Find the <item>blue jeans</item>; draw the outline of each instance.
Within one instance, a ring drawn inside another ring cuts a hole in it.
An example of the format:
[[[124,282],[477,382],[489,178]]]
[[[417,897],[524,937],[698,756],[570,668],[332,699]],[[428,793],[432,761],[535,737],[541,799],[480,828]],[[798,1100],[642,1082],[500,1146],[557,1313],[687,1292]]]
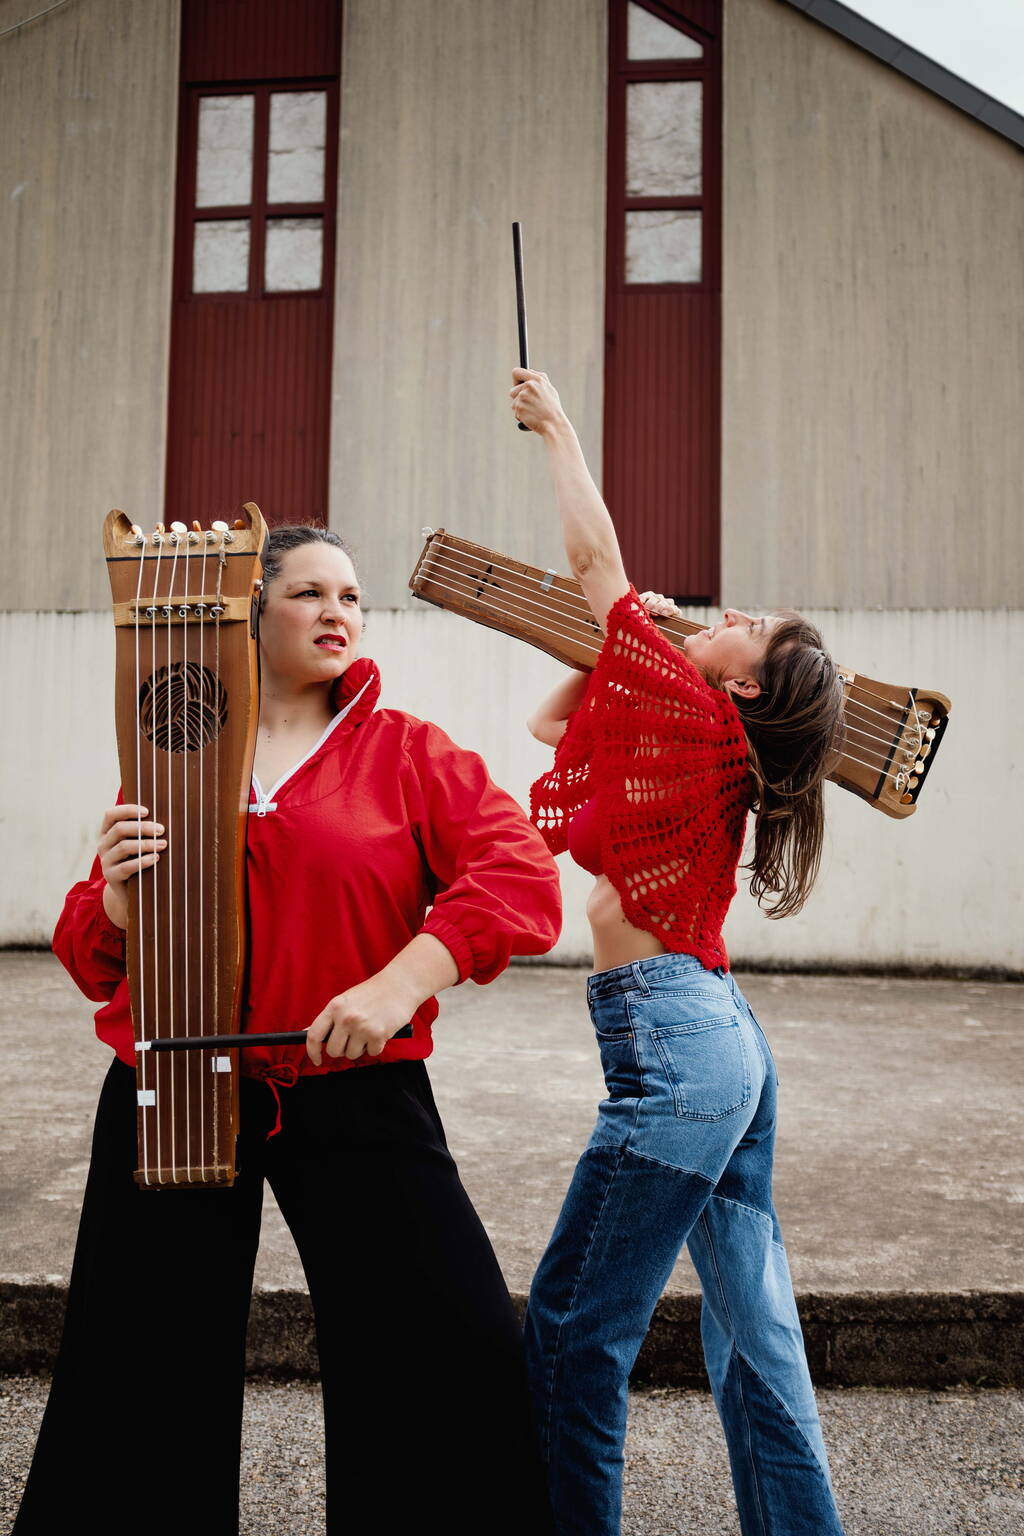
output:
[[[767,1042],[730,973],[706,970],[690,955],[664,954],[590,976],[588,996],[608,1090],[531,1289],[526,1328],[531,1383],[559,1536],[615,1536],[619,1531],[628,1379],[654,1310],[683,1244],[687,1244],[703,1288],[702,1339],[710,1382],[727,1441],[743,1536],[842,1536],[771,1186],[778,1081]]]

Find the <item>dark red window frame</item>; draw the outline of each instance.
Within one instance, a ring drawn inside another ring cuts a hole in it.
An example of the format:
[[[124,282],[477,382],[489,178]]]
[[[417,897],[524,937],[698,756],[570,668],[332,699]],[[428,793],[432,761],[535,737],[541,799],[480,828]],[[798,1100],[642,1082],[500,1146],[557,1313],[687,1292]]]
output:
[[[341,0],[181,0],[181,49],[176,212],[169,382],[165,519],[201,520],[231,515],[241,501],[256,500],[271,523],[327,520],[329,511],[331,396],[342,31]],[[327,92],[324,203],[266,206],[270,94],[320,88]],[[256,96],[254,120],[254,178],[250,202],[243,207],[194,209],[199,98],[206,94]],[[324,219],[321,288],[266,292],[263,281],[267,216],[320,216]],[[251,218],[248,291],[192,293],[194,232],[199,219]]]
[[[179,153],[183,174],[179,177],[175,259],[176,297],[201,302],[209,300],[221,302],[292,298],[300,294],[333,294],[339,130],[339,83],[336,77],[249,82],[193,82],[183,87]],[[314,90],[326,92],[325,196],[321,202],[271,204],[267,201],[270,95]],[[204,96],[254,96],[253,180],[249,204],[195,207],[198,148],[199,103]],[[266,291],[264,284],[266,225],[269,218],[319,217],[323,220],[321,284],[317,289]],[[195,224],[215,220],[246,220],[250,222],[249,283],[247,292],[192,293]]]
[[[712,603],[718,598],[720,561],[721,221],[721,0],[691,0],[671,5],[655,0],[633,0],[659,20],[699,42],[704,52],[700,59],[630,61],[627,56],[628,0],[609,0],[609,50],[604,489],[622,538],[628,572],[641,587],[656,587],[690,603]],[[692,80],[702,83],[702,191],[698,196],[626,197],[626,103],[628,86],[636,82]],[[625,277],[626,212],[647,209],[696,209],[702,214],[701,273],[699,282],[627,283]]]

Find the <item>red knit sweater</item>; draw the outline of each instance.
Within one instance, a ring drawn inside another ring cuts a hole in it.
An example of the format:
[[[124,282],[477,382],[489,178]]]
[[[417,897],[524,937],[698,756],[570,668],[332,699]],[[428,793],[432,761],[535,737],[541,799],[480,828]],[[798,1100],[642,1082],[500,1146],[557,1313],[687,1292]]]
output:
[[[566,850],[568,822],[591,797],[597,798],[602,868],[619,894],[625,916],[632,925],[654,935],[668,951],[694,954],[706,968],[729,967],[721,930],[733,894],[751,794],[745,735],[737,712],[727,694],[710,686],[682,653],[660,633],[632,587],[608,612],[605,640],[583,700],[557,748],[553,769],[532,785],[531,816],[554,854]]]

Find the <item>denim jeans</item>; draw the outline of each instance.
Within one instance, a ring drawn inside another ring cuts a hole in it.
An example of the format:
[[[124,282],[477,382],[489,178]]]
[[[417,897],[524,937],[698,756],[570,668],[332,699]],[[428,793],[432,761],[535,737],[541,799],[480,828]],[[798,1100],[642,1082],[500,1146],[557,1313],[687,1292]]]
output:
[[[778,1085],[771,1050],[730,973],[705,969],[691,955],[663,954],[591,976],[587,990],[608,1092],[532,1285],[526,1328],[531,1383],[559,1536],[615,1536],[619,1531],[628,1379],[654,1309],[685,1242],[698,1272],[703,1295],[702,1338],[709,1378],[727,1441],[743,1536],[842,1536],[771,1186]]]

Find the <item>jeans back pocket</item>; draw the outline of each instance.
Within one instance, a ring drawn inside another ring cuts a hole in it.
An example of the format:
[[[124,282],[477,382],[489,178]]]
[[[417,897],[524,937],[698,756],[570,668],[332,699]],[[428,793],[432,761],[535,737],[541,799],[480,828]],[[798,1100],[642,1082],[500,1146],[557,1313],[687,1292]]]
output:
[[[656,1053],[672,1096],[677,1116],[700,1121],[720,1120],[746,1106],[751,1099],[752,1081],[749,1058],[741,1024],[735,1013],[653,1029],[648,1037]]]

